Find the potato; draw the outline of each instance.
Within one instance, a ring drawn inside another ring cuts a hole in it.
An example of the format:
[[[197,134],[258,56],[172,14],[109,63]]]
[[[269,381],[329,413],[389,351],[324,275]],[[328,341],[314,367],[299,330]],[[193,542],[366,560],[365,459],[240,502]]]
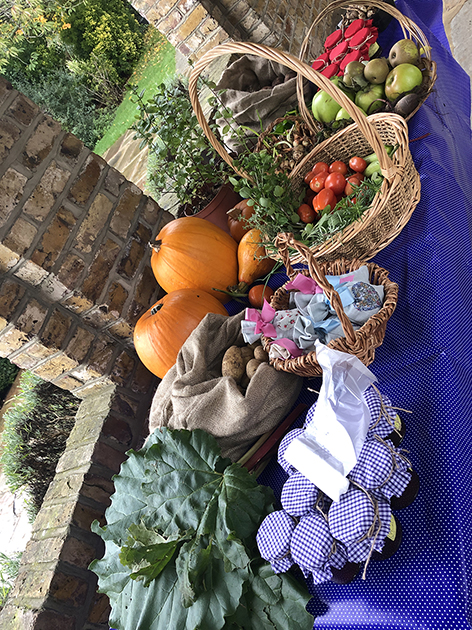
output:
[[[254,358],[262,362],[268,362],[269,358],[269,357],[268,353],[264,350],[262,346],[259,346],[254,349]]]
[[[251,379],[254,375],[256,371],[261,364],[262,362],[254,358],[249,361],[246,366],[246,372],[247,376]]]
[[[254,353],[253,349],[248,346],[245,346],[241,348],[241,353],[243,360],[247,365],[247,363],[250,359],[254,358]]]
[[[245,372],[245,362],[242,357],[240,348],[236,346],[232,346],[227,349],[223,357],[222,364],[222,375],[232,377],[238,384]]]

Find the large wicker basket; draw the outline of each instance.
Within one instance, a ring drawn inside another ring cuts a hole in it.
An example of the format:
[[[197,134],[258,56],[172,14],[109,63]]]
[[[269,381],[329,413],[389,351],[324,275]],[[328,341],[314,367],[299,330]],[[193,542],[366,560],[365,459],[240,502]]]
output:
[[[207,52],[195,64],[189,80],[189,94],[196,116],[209,141],[222,158],[241,176],[250,178],[250,174],[241,173],[234,165],[232,159],[213,133],[205,117],[198,97],[197,82],[201,73],[211,61],[225,54],[237,53],[257,55],[282,64],[307,78],[329,94],[348,111],[355,123],[319,144],[311,153],[302,160],[290,175],[295,192],[303,185],[303,177],[317,161],[347,160],[354,155],[363,156],[373,152],[377,154],[384,179],[379,193],[375,196],[371,206],[358,220],[326,241],[312,247],[313,256],[327,260],[340,258],[368,260],[392,241],[408,221],[420,198],[420,180],[412,159],[408,144],[408,127],[404,119],[395,114],[375,114],[366,118],[346,95],[331,81],[292,55],[260,44],[235,42],[220,45]],[[386,153],[385,144],[397,145],[397,149],[392,158]],[[292,262],[300,261],[300,256],[295,253]]]
[[[359,260],[347,261],[343,259],[327,262],[318,262],[309,248],[294,239],[292,234],[279,234],[276,243],[291,281],[299,272],[309,276],[323,289],[341,323],[345,336],[331,341],[327,346],[333,349],[355,355],[367,366],[373,362],[376,348],[383,343],[387,323],[396,308],[398,297],[398,285],[388,278],[388,271],[373,263],[367,263]],[[379,312],[371,316],[361,328],[355,331],[343,308],[340,296],[328,281],[325,275],[341,275],[358,269],[363,265],[368,266],[370,283],[384,286],[384,302]],[[316,351],[298,357],[287,359],[271,359],[270,363],[276,369],[308,377],[322,376],[322,370],[317,360]],[[275,292],[271,299],[271,306],[276,310],[284,310],[288,308],[290,292],[284,285]],[[290,262],[290,249],[296,249],[308,269],[294,270]],[[261,343],[268,353],[273,340],[264,336]]]
[[[319,48],[324,40],[326,24],[334,24],[342,15],[342,11],[347,9],[354,4],[360,6],[378,9],[387,13],[399,22],[404,38],[412,39],[423,52],[420,66],[424,76],[419,95],[420,100],[416,108],[404,119],[409,120],[418,110],[432,91],[436,78],[436,65],[431,56],[431,47],[425,35],[417,25],[393,6],[381,0],[355,0],[355,2],[347,0],[332,0],[317,16],[305,36],[300,49],[299,58],[309,64],[316,56],[322,52]],[[297,81],[297,94],[300,113],[306,123],[314,129],[317,129],[317,124],[308,108],[303,96],[303,78],[298,74]]]

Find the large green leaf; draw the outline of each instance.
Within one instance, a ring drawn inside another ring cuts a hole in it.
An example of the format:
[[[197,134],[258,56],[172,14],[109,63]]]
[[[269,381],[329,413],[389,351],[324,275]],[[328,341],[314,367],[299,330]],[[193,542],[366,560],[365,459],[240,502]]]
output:
[[[310,598],[309,591],[288,574],[276,575],[268,564],[258,561],[253,563],[254,574],[245,586],[245,591],[235,614],[228,618],[223,630],[311,630],[313,626],[313,616],[307,612],[305,607]]]
[[[109,620],[109,625],[117,630],[193,630],[200,628],[207,630],[220,630],[224,625],[226,616],[231,615],[237,608],[241,595],[245,574],[237,571],[226,574],[223,561],[215,557],[204,576],[205,588],[194,604],[187,608],[183,606],[175,566],[172,562],[167,565],[157,579],[145,587],[143,581],[131,580],[119,559],[120,547],[111,541],[106,541],[106,549],[104,558],[93,562],[90,567],[98,575],[99,591],[108,594],[112,611]]]
[[[304,611],[309,592],[302,585],[297,588],[287,576],[276,576],[256,551],[256,532],[263,519],[273,508],[273,492],[261,485],[241,466],[221,457],[216,440],[204,431],[174,431],[162,429],[153,433],[139,452],[128,452],[129,457],[115,477],[115,493],[106,514],[107,525],[102,529],[96,521],[91,528],[105,540],[105,557],[89,566],[99,577],[99,590],[109,596],[112,609],[110,624],[118,630],[197,630],[273,629],[310,630],[313,618]]]

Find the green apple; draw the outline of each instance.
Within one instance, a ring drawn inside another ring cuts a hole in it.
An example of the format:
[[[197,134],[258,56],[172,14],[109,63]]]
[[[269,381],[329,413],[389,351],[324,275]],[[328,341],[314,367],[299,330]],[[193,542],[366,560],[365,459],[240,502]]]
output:
[[[341,120],[349,120],[352,118],[351,117],[347,110],[343,108],[341,108],[338,112],[335,119],[338,121]],[[368,116],[367,115],[363,110],[359,108],[359,110],[364,116]]]
[[[403,63],[393,68],[390,73],[389,73],[385,82],[385,94],[389,101],[396,101],[400,95],[411,92],[417,87],[421,85],[423,77],[421,70],[415,65],[407,63]]]
[[[312,101],[312,112],[315,119],[320,122],[328,124],[335,120],[337,114],[342,107],[326,92],[320,89],[315,95]],[[333,77],[332,81],[341,89],[341,81],[340,77]],[[352,100],[354,100],[354,94],[345,90],[342,91]]]
[[[417,46],[413,40],[406,38],[396,42],[390,50],[388,60],[392,68],[404,63],[410,63],[414,65],[418,65],[420,61],[420,54]]]
[[[383,109],[384,105],[380,99],[384,99],[385,97],[384,84],[369,84],[367,87],[357,93],[355,99],[355,104],[367,114],[371,114],[378,110]]]

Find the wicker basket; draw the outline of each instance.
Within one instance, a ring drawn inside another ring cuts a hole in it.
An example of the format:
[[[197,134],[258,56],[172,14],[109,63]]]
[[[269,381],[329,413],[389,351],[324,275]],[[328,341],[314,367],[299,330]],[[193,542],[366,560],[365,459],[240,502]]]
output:
[[[199,75],[211,61],[226,53],[237,53],[258,55],[282,64],[304,76],[324,90],[346,109],[355,122],[315,147],[313,151],[301,161],[290,175],[294,190],[298,191],[305,175],[316,161],[348,160],[353,155],[363,156],[373,152],[377,154],[384,179],[380,190],[375,197],[370,208],[356,221],[339,233],[320,244],[312,247],[313,256],[327,260],[339,258],[368,260],[392,241],[408,221],[420,198],[420,180],[408,148],[408,129],[406,121],[396,114],[375,114],[366,118],[346,95],[331,81],[292,55],[260,44],[233,42],[215,47],[200,58],[195,64],[189,80],[189,94],[196,116],[209,141],[222,158],[241,176],[250,179],[250,175],[239,171],[234,165],[232,159],[214,135],[203,113],[198,96],[197,83]],[[391,159],[385,149],[385,144],[398,145],[395,153]],[[295,255],[291,262],[300,261],[300,256]]]
[[[328,343],[328,348],[355,355],[367,366],[373,362],[376,348],[383,343],[387,322],[395,310],[398,298],[398,285],[388,279],[388,271],[372,263],[367,263],[358,260],[348,261],[341,259],[329,262],[318,262],[310,249],[294,239],[292,234],[279,234],[276,240],[280,255],[286,267],[287,273],[291,281],[299,272],[309,276],[323,289],[341,323],[345,335]],[[326,275],[341,275],[358,269],[363,265],[368,266],[370,283],[384,286],[384,302],[379,312],[371,316],[361,328],[355,331],[344,311],[339,294],[326,279]],[[298,357],[289,359],[271,359],[270,363],[275,369],[292,373],[306,377],[322,376],[322,370],[317,360],[316,351]],[[286,310],[289,304],[289,292],[284,285],[275,292],[271,299],[271,306],[276,310]],[[290,261],[290,248],[296,249],[308,269],[294,271]],[[267,353],[273,340],[263,336],[262,344]]]
[[[361,0],[357,1],[332,0],[317,16],[305,36],[300,49],[299,58],[309,64],[322,50],[312,50],[313,45],[321,46],[321,41],[324,41],[325,34],[317,36],[327,23],[332,24],[336,15],[354,4],[379,9],[389,14],[399,22],[404,38],[412,39],[425,53],[421,58],[421,67],[424,77],[419,96],[421,97],[418,105],[404,120],[409,120],[418,110],[432,91],[436,78],[436,65],[431,56],[431,47],[425,35],[414,22],[405,16],[393,6],[381,0]],[[316,130],[317,124],[307,106],[303,94],[303,78],[298,74],[297,81],[297,95],[300,113],[308,125]]]

